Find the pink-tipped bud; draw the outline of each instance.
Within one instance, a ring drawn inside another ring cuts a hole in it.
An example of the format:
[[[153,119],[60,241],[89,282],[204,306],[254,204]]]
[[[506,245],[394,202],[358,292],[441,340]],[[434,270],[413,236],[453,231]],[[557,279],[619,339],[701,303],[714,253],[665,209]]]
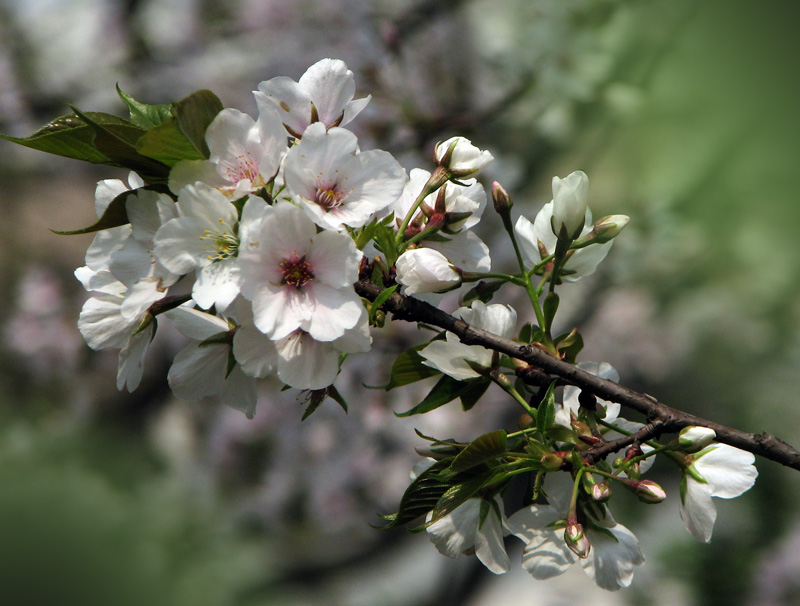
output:
[[[577,556],[583,559],[588,556],[590,549],[590,543],[584,532],[583,526],[571,515],[567,521],[567,525],[564,534],[564,540],[569,549]]]
[[[500,214],[506,213],[513,207],[513,202],[507,191],[503,187],[501,184],[496,181],[492,183],[492,197],[495,210]]]
[[[630,481],[625,483],[634,493],[640,501],[649,504],[655,504],[663,502],[666,498],[666,493],[660,485],[650,480],[644,480],[640,481]]]
[[[605,483],[597,483],[592,486],[590,490],[590,495],[593,500],[597,502],[603,503],[609,500],[611,495],[611,490],[609,485]]]

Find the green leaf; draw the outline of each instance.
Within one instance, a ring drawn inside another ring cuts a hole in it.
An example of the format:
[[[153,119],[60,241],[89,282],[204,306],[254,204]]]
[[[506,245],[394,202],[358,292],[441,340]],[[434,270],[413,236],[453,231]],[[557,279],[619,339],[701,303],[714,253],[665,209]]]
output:
[[[221,101],[214,93],[208,90],[200,90],[179,101],[175,105],[174,115],[177,120],[179,130],[187,139],[202,158],[208,158],[210,154],[205,139],[205,134],[208,127],[223,108]]]
[[[538,326],[533,325],[530,323],[525,323],[521,329],[518,337],[520,342],[528,344],[532,342],[532,339],[535,332],[538,331]]]
[[[164,165],[140,154],[136,149],[137,142],[147,131],[120,118],[106,114],[101,114],[105,119],[101,122],[96,121],[88,114],[82,112],[73,107],[74,112],[95,131],[94,145],[97,149],[111,160],[114,165],[136,171],[148,182],[166,182],[170,170]]]
[[[478,282],[478,284],[471,289],[462,297],[461,304],[464,307],[469,307],[472,302],[476,300],[480,300],[484,303],[489,303],[498,289],[507,283],[503,280],[486,281],[482,280]]]
[[[338,404],[343,410],[346,415],[349,411],[348,405],[346,401],[336,387],[332,385],[327,388],[327,395]]]
[[[501,429],[484,434],[474,440],[455,457],[450,467],[451,471],[458,473],[464,471],[471,469],[486,462],[494,459],[506,452],[506,442],[507,432]]]
[[[104,164],[112,164],[111,160],[94,146],[95,130],[85,122],[77,114],[73,113],[55,119],[28,137],[24,138],[18,138],[0,134],[0,138],[43,152],[93,163]],[[107,114],[90,112],[86,114],[100,124],[109,119],[115,122],[121,119]]]
[[[130,115],[130,122],[134,125],[144,129],[148,130],[164,122],[172,116],[173,107],[169,104],[151,105],[139,102],[125,92],[117,84],[116,89],[119,96],[129,109]]]
[[[389,381],[386,385],[380,386],[367,386],[368,388],[390,390],[397,387],[409,384],[440,374],[438,370],[423,364],[423,360],[418,351],[428,345],[426,343],[414,347],[404,352],[397,357],[392,367]]]
[[[537,428],[543,435],[553,426],[555,419],[555,401],[554,392],[556,381],[553,381],[549,386],[545,395],[538,407],[537,412]]]
[[[559,296],[554,292],[549,292],[545,298],[542,311],[543,311],[546,327],[551,327],[559,305]]]
[[[437,473],[449,467],[449,460],[438,462],[422,473],[409,485],[400,501],[397,513],[381,517],[388,523],[376,527],[382,529],[388,529],[401,526],[421,516],[426,514],[434,508],[441,497],[451,486],[436,477]]]
[[[441,497],[436,504],[433,510],[433,514],[430,521],[425,525],[427,526],[437,521],[452,512],[461,505],[476,494],[484,485],[491,476],[491,471],[487,470],[486,472],[449,488]]]
[[[460,395],[463,410],[467,411],[474,407],[474,406],[487,390],[492,381],[477,381],[464,393]]]
[[[556,344],[559,345],[559,350],[563,355],[564,360],[569,363],[574,364],[578,355],[584,346],[584,342],[582,336],[576,331],[564,335],[556,340]],[[566,343],[561,347],[561,341]]]
[[[398,257],[396,248],[394,231],[387,225],[381,223],[376,226],[374,233],[374,240],[376,247],[384,256],[389,267],[394,266]]]
[[[384,289],[376,298],[371,305],[369,311],[369,315],[370,319],[374,319],[375,313],[379,310],[380,306],[384,304],[391,296],[397,289],[399,285],[396,284],[391,287]]]
[[[143,191],[156,191],[165,193],[165,188],[158,186],[146,186],[138,189],[125,191],[114,198],[98,221],[91,225],[81,229],[66,231],[62,231],[50,230],[59,235],[74,235],[91,233],[120,226],[129,223],[126,207],[126,203],[129,197],[137,194]]]
[[[201,160],[205,158],[180,130],[177,120],[173,117],[146,132],[137,142],[137,151],[142,155],[162,163],[171,168],[178,162],[182,160]]]
[[[445,375],[437,383],[433,388],[421,402],[410,410],[400,413],[394,413],[399,417],[405,417],[429,412],[459,397],[474,387],[473,383],[469,382],[459,381],[450,377]]]

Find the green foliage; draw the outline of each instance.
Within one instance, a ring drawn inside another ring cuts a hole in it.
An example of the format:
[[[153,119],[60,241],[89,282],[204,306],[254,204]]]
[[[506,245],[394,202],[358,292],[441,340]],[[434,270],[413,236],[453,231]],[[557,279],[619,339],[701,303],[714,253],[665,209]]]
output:
[[[497,430],[482,435],[475,439],[454,458],[449,469],[456,473],[468,470],[494,459],[506,452],[506,442],[507,432],[504,430]]]
[[[88,162],[126,168],[138,172],[148,184],[166,184],[171,166],[181,160],[199,160],[208,157],[209,153],[205,140],[205,131],[214,118],[223,108],[218,98],[210,91],[200,90],[176,103],[168,105],[149,105],[137,101],[117,87],[118,94],[129,109],[130,120],[102,112],[84,112],[73,107],[73,113],[57,118],[28,137],[18,138],[0,134],[0,138],[40,151]],[[114,216],[120,219],[117,208]]]
[[[405,417],[429,412],[444,405],[457,398],[465,396],[470,406],[474,405],[476,398],[473,390],[476,388],[476,382],[482,382],[488,384],[488,380],[482,378],[475,381],[459,381],[451,377],[444,375],[436,384],[421,402],[410,410],[400,413],[394,413],[399,417]]]
[[[428,366],[423,363],[423,358],[419,355],[418,351],[425,347],[427,343],[411,348],[398,356],[393,364],[389,381],[386,385],[378,387],[380,389],[390,390],[397,387],[410,384],[440,374],[438,370]]]
[[[537,427],[543,436],[552,428],[555,420],[555,404],[554,389],[557,381],[553,381],[549,386],[545,395],[537,410]]]

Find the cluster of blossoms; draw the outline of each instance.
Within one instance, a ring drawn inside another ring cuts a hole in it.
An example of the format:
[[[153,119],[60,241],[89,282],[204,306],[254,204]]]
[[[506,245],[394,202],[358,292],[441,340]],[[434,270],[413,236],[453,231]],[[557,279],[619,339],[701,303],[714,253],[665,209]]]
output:
[[[552,180],[553,199],[531,220],[511,220],[512,200],[499,184],[492,185],[492,201],[515,250],[519,269],[509,274],[492,272],[489,248],[473,231],[487,207],[487,192],[475,178],[493,158],[460,136],[435,145],[433,170],[405,170],[387,151],[361,151],[356,135],[344,128],[364,109],[370,98],[355,99],[354,76],[341,61],[325,59],[312,66],[298,82],[282,77],[262,82],[255,93],[258,119],[234,109],[223,109],[213,94],[203,90],[173,106],[148,106],[119,92],[131,111],[131,121],[96,113],[65,116],[19,144],[132,169],[127,181],[103,180],[96,189],[97,224],[80,231],[97,233],[76,276],[90,293],[77,325],[90,347],[120,349],[116,387],[133,391],[140,383],[148,347],[162,318],[167,318],[190,341],[176,356],[167,378],[175,395],[189,401],[213,395],[250,416],[256,414],[257,380],[274,374],[284,385],[311,392],[309,412],[327,395],[344,403],[333,385],[347,356],[372,348],[371,326],[383,326],[385,304],[396,291],[437,305],[445,293],[459,290],[461,306],[453,315],[468,325],[549,353],[553,358],[574,364],[583,342],[577,330],[554,336],[551,328],[560,301],[555,289],[593,273],[629,220],[622,214],[594,220],[588,206],[588,177],[580,171]],[[402,416],[427,412],[458,398],[468,411],[494,382],[525,410],[516,433],[498,429],[466,443],[430,438],[430,458],[418,468],[396,514],[384,516],[389,528],[426,516],[425,527],[439,551],[451,557],[471,550],[495,574],[510,569],[503,538],[509,533],[525,542],[522,566],[538,579],[554,577],[578,561],[601,588],[612,590],[629,585],[643,557],[634,534],[612,517],[608,504],[614,485],[633,491],[644,503],[662,502],[667,495],[655,482],[640,479],[660,453],[682,472],[681,513],[689,532],[702,541],[709,541],[716,515],[712,497],[733,498],[750,488],[757,477],[751,454],[714,441],[714,431],[700,427],[685,428],[676,439],[661,444],[642,432],[645,426],[619,417],[620,405],[568,384],[557,402],[558,381],[524,362],[482,346],[463,343],[449,331],[400,355],[386,389],[439,375],[439,380],[423,401]],[[511,307],[489,301],[506,284],[525,289],[535,318],[517,330],[518,313]],[[532,488],[518,508],[503,500],[508,485],[525,473]],[[606,363],[579,363],[583,371],[617,383],[617,372]],[[368,300],[359,295],[358,283],[380,292]]]

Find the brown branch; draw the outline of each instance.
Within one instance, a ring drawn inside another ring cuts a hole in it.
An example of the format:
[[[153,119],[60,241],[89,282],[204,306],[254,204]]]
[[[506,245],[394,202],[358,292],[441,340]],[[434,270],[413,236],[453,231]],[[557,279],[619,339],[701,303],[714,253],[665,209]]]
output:
[[[649,423],[658,428],[657,434],[678,432],[685,427],[696,426],[708,427],[715,431],[718,441],[752,453],[800,471],[800,453],[787,443],[768,433],[749,433],[722,425],[670,407],[647,395],[591,374],[573,365],[558,359],[544,350],[503,338],[473,326],[429,304],[394,292],[384,304],[385,309],[393,314],[395,319],[428,324],[453,332],[465,344],[482,346],[526,362],[551,375],[558,377],[567,383],[588,391],[603,399],[614,402],[645,415]],[[356,293],[372,301],[380,294],[381,288],[367,281],[360,281],[355,284]]]

